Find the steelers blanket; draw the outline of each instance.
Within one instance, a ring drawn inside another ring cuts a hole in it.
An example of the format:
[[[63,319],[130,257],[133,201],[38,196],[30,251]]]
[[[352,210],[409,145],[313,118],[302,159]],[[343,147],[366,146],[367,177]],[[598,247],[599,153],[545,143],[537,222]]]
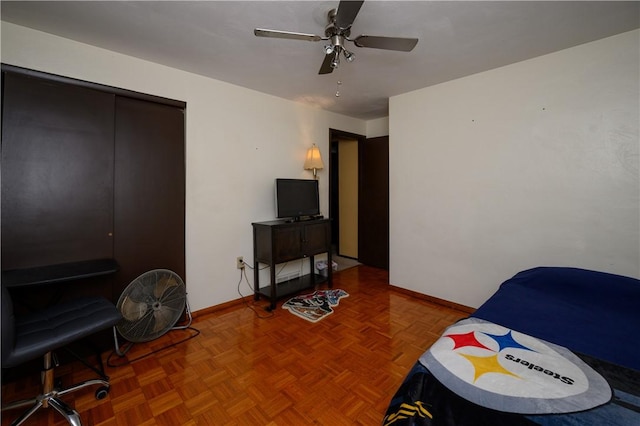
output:
[[[640,371],[582,354],[575,354],[564,348],[495,324],[472,317],[457,323],[446,330],[441,337],[416,363],[392,398],[383,421],[384,426],[565,426],[569,425],[592,426],[640,426]]]
[[[480,406],[500,411],[524,414],[552,414],[584,411],[609,402],[612,396],[611,388],[604,378],[567,349],[478,318],[468,318],[449,327],[438,341],[420,358],[420,362],[446,387],[463,398]]]

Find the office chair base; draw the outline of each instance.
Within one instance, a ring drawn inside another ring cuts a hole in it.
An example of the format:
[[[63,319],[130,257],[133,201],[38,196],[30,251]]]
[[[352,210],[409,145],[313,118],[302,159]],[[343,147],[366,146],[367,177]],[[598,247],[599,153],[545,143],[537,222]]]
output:
[[[53,408],[63,416],[71,426],[82,426],[79,413],[70,407],[66,403],[55,397],[48,397],[46,400],[48,406]],[[37,400],[35,404],[18,418],[12,422],[12,426],[18,426],[22,424],[41,407],[44,407],[44,400]]]
[[[81,382],[61,390],[54,390],[47,394],[36,396],[38,397],[13,402],[2,407],[2,412],[32,405],[31,407],[15,420],[12,422],[12,426],[18,426],[22,424],[39,409],[51,407],[63,416],[71,426],[82,426],[80,416],[78,412],[69,406],[58,397],[92,385],[100,385],[100,387],[96,392],[96,398],[101,399],[105,397],[109,389],[109,382],[101,379],[94,379]]]

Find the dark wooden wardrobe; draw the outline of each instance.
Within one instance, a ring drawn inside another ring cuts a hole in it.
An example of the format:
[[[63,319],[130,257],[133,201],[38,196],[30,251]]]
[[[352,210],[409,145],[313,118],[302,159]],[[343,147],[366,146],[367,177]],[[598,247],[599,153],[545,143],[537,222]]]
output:
[[[49,303],[53,298],[64,299],[86,294],[102,294],[115,303],[126,286],[139,275],[151,269],[161,268],[173,270],[185,280],[185,141],[184,117],[185,103],[3,65],[2,74],[1,255],[3,285],[8,284],[24,305]],[[30,281],[37,284],[20,285]]]

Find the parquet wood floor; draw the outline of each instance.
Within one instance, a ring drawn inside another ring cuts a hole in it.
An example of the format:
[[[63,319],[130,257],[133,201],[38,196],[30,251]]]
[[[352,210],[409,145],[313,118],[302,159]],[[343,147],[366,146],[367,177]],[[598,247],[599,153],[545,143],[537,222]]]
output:
[[[255,302],[256,312],[241,304],[219,311],[197,316],[192,325],[201,332],[197,337],[134,362],[115,368],[106,368],[111,380],[111,392],[104,400],[96,400],[91,389],[64,396],[64,400],[80,412],[84,425],[102,426],[203,425],[380,425],[390,399],[415,361],[440,335],[445,327],[469,314],[412,297],[388,286],[388,272],[363,265],[334,274],[334,287],[346,290],[350,297],[341,299],[333,314],[317,323],[307,322],[278,307],[269,318],[258,318],[270,314],[259,307],[267,305],[265,301]],[[34,395],[39,387],[39,374],[31,378],[23,378],[2,387],[3,402]],[[126,357],[133,359],[188,335],[186,331],[172,331],[156,341],[135,345]],[[65,385],[89,378],[92,374],[80,365],[71,364],[57,368]],[[33,425],[65,425],[63,419],[51,409],[39,411],[27,424]],[[2,413],[2,426],[7,425],[20,411]],[[116,357],[112,363],[125,364],[126,359]],[[243,294],[250,293],[245,284]],[[246,299],[254,306],[252,298]]]

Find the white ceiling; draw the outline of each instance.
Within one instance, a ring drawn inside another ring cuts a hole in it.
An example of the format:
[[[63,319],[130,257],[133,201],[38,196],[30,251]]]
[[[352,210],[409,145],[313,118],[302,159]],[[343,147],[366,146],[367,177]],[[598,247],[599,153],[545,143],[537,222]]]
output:
[[[392,96],[509,64],[631,30],[640,27],[640,2],[522,1],[500,2],[478,1],[387,1],[367,0],[363,5],[352,27],[351,38],[361,34],[420,38],[416,48],[410,53],[356,47],[349,43],[347,47],[357,55],[353,63],[344,62],[333,74],[317,75],[324,57],[323,46],[327,43],[254,37],[253,29],[258,27],[324,35],[327,11],[338,6],[338,1],[154,1],[131,2],[97,1],[1,2],[2,20],[191,72],[280,97],[313,105],[334,112],[362,119],[373,119],[388,115],[388,98]],[[339,97],[335,96],[338,79],[342,82]]]

